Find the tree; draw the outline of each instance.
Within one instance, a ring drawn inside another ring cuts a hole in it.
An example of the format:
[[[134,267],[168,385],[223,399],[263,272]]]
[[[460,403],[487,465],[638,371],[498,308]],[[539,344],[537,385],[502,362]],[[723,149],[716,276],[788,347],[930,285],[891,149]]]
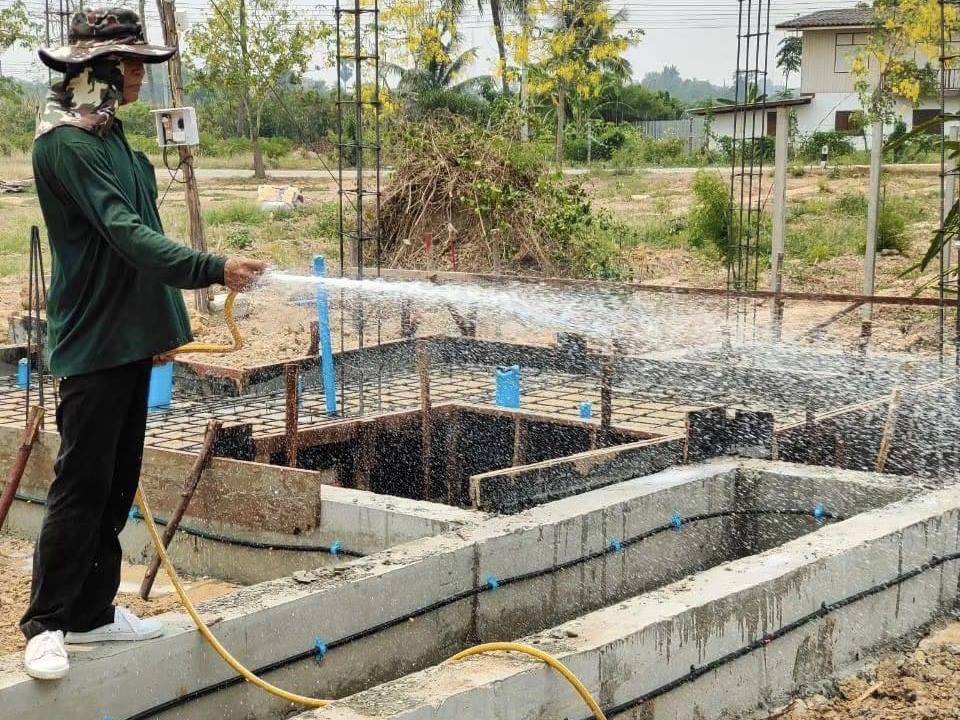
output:
[[[507,46],[503,20],[505,9],[518,18],[526,25],[528,20],[529,8],[528,0],[507,0],[506,5],[499,0],[486,0],[490,8],[492,25],[498,50],[499,62],[498,73],[501,79],[502,91],[505,96],[509,94],[509,78],[507,68]],[[482,15],[484,7],[484,0],[477,0],[478,9]]]
[[[530,84],[531,93],[549,98],[556,111],[556,160],[561,165],[564,157],[564,134],[569,100],[576,102],[588,101],[600,91],[605,72],[612,73],[615,78],[626,79],[631,76],[631,68],[624,55],[629,46],[639,41],[641,31],[631,31],[624,34],[617,32],[617,24],[626,19],[624,10],[612,15],[605,0],[542,0],[541,14],[535,20],[543,29],[530,54],[534,59]]]
[[[274,98],[279,84],[297,82],[308,67],[312,50],[317,42],[331,33],[325,24],[300,20],[285,0],[221,0],[203,23],[194,27],[187,35],[188,60],[192,74],[189,88],[203,90],[239,108],[251,143],[255,177],[263,179],[266,175],[259,139],[264,106]]]
[[[0,8],[0,54],[16,46],[30,47],[39,40],[40,26],[31,19],[23,0],[15,0],[10,6],[5,8]]]
[[[783,71],[785,80],[785,92],[789,90],[789,78],[791,74],[800,71],[802,58],[802,38],[798,35],[790,35],[783,38],[780,42],[776,57],[777,67]]]
[[[873,29],[864,48],[849,60],[862,106],[871,122],[878,120],[892,122],[895,116],[895,105],[899,98],[916,105],[922,96],[937,94],[937,70],[930,62],[939,57],[941,6],[940,0],[875,0]],[[948,2],[943,4],[946,38],[960,32],[957,7]]]

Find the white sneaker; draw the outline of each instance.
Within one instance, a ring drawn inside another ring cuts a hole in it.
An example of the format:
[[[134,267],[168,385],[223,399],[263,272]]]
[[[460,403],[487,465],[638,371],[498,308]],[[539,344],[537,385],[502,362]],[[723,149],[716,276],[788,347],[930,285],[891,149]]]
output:
[[[158,637],[163,634],[163,625],[159,621],[150,619],[141,619],[127,609],[117,606],[115,610],[114,622],[102,626],[86,632],[68,632],[66,636],[66,642],[72,644],[78,644],[114,641],[133,641],[146,640]]]
[[[60,679],[65,676],[69,668],[68,654],[64,644],[64,632],[59,631],[46,631],[29,639],[24,655],[25,672],[31,677],[42,680]]]

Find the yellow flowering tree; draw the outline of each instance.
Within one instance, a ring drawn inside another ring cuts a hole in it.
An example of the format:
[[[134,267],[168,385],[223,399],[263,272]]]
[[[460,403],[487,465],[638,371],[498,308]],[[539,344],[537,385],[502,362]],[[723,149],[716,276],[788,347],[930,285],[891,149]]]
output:
[[[541,28],[538,38],[527,28],[511,40],[517,60],[531,64],[530,94],[548,99],[556,111],[556,158],[559,165],[563,162],[565,125],[570,103],[587,103],[600,92],[605,73],[610,72],[621,77],[630,77],[630,65],[624,56],[628,48],[639,40],[639,31],[621,33],[616,26],[626,18],[624,13],[611,14],[608,3],[603,0],[539,0],[531,5],[532,25]]]
[[[870,119],[889,121],[893,118],[897,98],[916,105],[924,95],[937,94],[938,73],[937,68],[940,51],[941,0],[874,0],[874,27],[865,46],[852,60],[851,67],[863,108]],[[947,37],[959,29],[957,7],[948,2],[943,4],[943,10]]]

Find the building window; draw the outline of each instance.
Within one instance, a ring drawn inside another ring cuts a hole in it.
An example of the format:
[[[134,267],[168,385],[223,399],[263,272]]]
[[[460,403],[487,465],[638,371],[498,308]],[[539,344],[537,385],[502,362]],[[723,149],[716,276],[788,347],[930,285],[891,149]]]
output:
[[[869,33],[837,33],[835,37],[835,65],[834,69],[835,73],[850,73],[852,69],[852,64],[855,57],[867,43],[869,38]]]
[[[912,116],[912,127],[915,128],[926,125],[920,132],[938,136],[942,134],[942,123],[935,122],[939,115],[940,109],[914,109]]]
[[[835,131],[840,132],[851,132],[856,129],[852,121],[853,116],[858,111],[837,111],[835,114]]]

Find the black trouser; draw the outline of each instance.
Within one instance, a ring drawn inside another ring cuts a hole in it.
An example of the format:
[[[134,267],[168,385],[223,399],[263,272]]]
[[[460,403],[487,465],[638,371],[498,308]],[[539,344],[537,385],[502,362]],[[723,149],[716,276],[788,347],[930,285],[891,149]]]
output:
[[[20,624],[28,639],[47,630],[83,632],[114,621],[113,603],[120,582],[121,550],[118,535],[125,525],[137,487],[142,460],[151,360],[146,360],[61,380],[57,424],[62,444],[54,467],[55,477],[48,494],[46,512],[34,555],[31,603]]]

